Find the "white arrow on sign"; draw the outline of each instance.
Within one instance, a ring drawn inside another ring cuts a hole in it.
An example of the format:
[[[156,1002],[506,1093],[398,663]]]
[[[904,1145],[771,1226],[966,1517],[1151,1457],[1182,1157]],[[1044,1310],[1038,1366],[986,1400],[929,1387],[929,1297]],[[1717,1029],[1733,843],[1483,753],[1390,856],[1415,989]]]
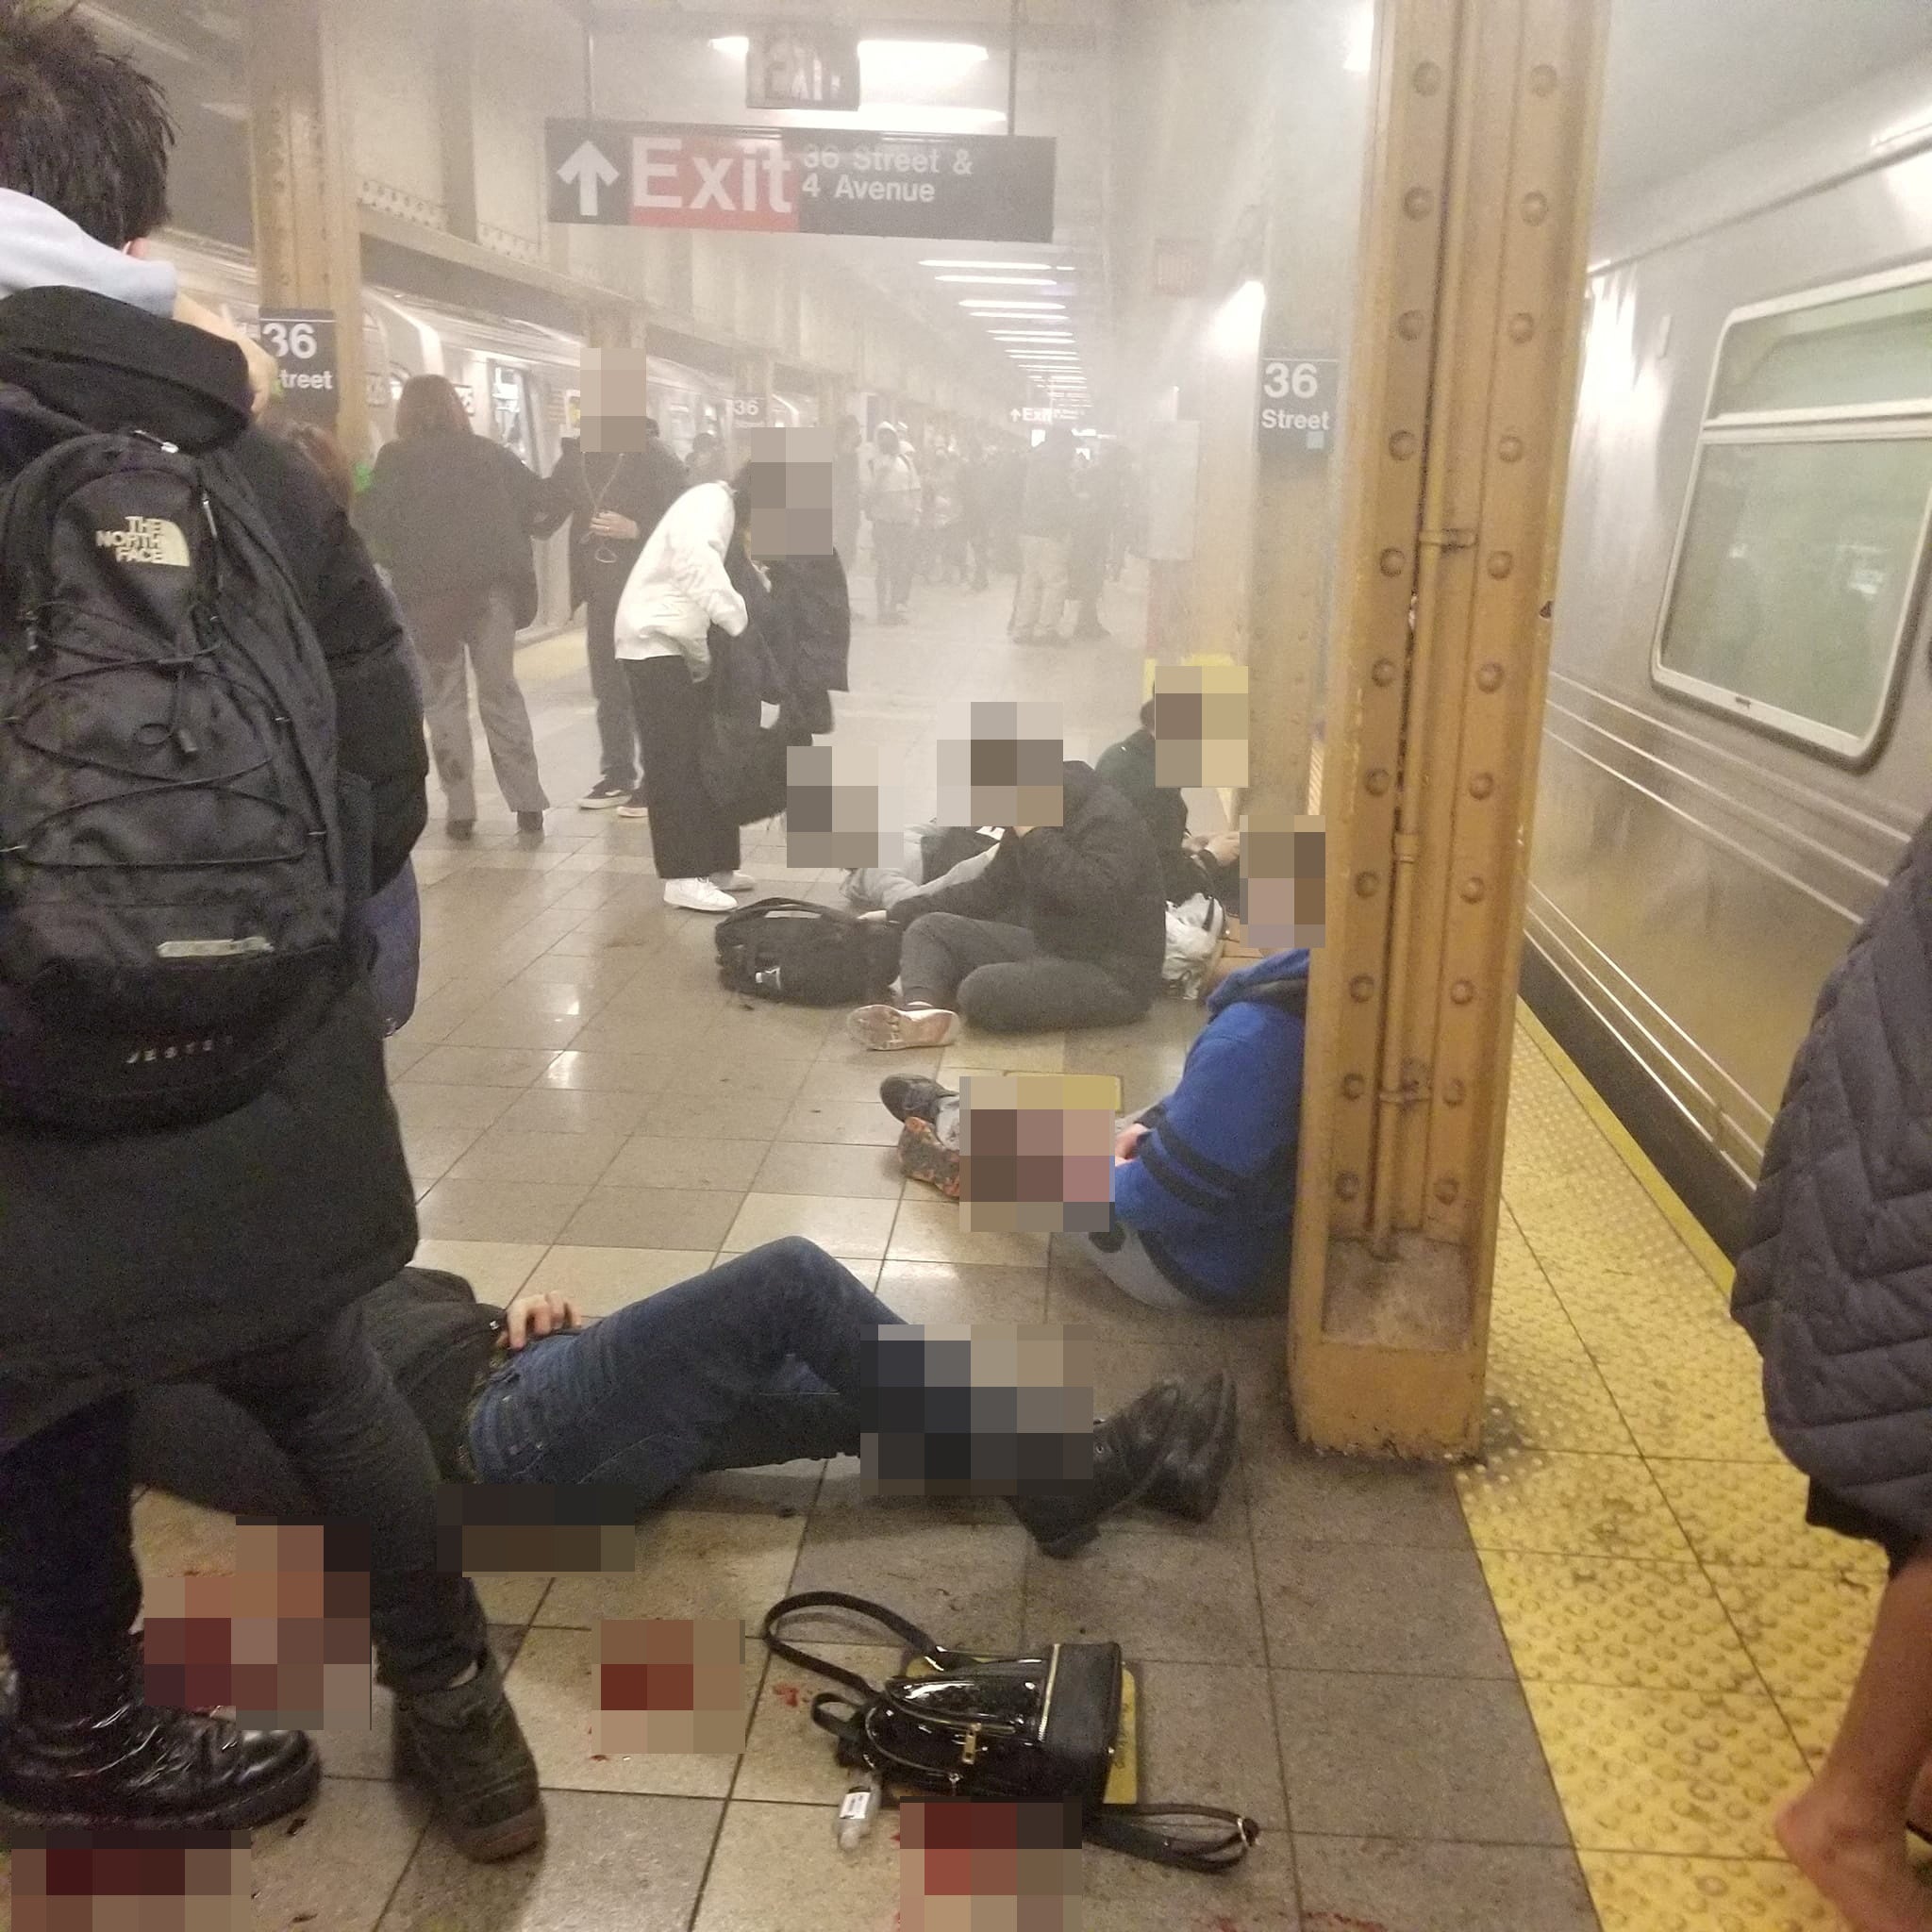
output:
[[[580,213],[585,220],[594,221],[600,217],[602,189],[620,179],[620,171],[591,141],[586,140],[558,171],[558,177],[568,185],[576,185],[579,191]]]

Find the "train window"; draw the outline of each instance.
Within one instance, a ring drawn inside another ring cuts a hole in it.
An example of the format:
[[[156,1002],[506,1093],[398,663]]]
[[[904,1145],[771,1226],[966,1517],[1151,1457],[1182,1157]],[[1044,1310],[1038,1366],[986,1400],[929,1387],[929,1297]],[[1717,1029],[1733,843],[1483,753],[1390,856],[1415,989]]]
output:
[[[1897,277],[1739,312],[1724,330],[1653,659],[1658,685],[1846,761],[1860,762],[1876,747],[1905,634],[1916,616],[1932,510],[1932,283]]]

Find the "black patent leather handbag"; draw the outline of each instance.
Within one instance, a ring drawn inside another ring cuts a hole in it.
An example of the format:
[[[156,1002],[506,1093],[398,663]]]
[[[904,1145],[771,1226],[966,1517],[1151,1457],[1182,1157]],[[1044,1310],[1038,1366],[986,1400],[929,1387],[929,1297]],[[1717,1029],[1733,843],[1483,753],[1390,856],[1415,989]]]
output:
[[[761,1635],[774,1655],[846,1688],[812,1698],[811,1720],[834,1737],[841,1764],[869,1770],[891,1790],[972,1800],[1078,1803],[1086,1840],[1145,1860],[1204,1872],[1224,1871],[1240,1862],[1259,1834],[1255,1820],[1219,1807],[1168,1804],[1108,1805],[1105,1795],[1120,1738],[1124,1669],[1120,1646],[1111,1642],[1054,1644],[1031,1657],[991,1657],[949,1649],[882,1605],[841,1592],[822,1590],[786,1597],[766,1613]],[[855,1673],[803,1651],[775,1633],[789,1616],[815,1608],[840,1608],[879,1624],[898,1637],[929,1671],[895,1675],[877,1688]]]

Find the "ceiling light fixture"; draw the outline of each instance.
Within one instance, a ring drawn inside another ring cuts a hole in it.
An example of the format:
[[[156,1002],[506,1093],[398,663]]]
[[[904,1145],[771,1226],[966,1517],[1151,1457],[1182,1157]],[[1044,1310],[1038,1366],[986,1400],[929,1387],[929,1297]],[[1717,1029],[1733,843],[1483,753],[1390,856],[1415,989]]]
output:
[[[935,278],[944,284],[970,285],[1050,289],[1058,285],[1052,275],[1008,275],[975,274],[941,274]]]
[[[857,44],[864,81],[890,79],[917,86],[942,85],[958,81],[989,58],[989,50],[982,44],[912,40],[862,40]]]
[[[959,306],[970,311],[980,312],[991,311],[1012,312],[1063,310],[1066,305],[1060,301],[1008,298],[959,298]]]
[[[749,37],[744,34],[714,38],[708,42],[712,50],[728,58],[741,59],[748,58],[750,46]]]

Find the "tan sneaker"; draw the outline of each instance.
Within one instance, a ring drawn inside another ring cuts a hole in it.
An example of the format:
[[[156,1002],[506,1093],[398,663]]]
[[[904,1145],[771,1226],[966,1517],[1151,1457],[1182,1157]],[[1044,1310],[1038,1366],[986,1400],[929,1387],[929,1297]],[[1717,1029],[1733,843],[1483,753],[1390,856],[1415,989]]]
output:
[[[848,1036],[872,1051],[919,1050],[951,1045],[957,1040],[960,1024],[958,1014],[941,1008],[900,1009],[888,1005],[872,1005],[857,1009],[847,1018]]]

